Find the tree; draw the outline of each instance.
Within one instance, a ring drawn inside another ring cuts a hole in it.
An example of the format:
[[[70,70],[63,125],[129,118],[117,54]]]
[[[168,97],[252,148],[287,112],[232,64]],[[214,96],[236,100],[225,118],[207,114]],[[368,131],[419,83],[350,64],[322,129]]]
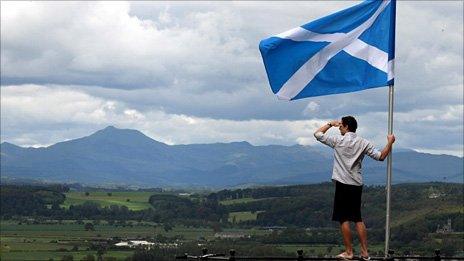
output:
[[[85,196],[89,196],[91,194],[89,192],[85,192]]]
[[[222,232],[222,229],[219,223],[215,222],[211,225],[212,227],[212,228],[215,233]]]
[[[94,227],[93,223],[87,222],[84,226],[85,230],[88,231],[93,231],[95,230]]]
[[[109,192],[106,194],[110,197],[113,195],[111,194],[113,193]]]
[[[89,254],[87,255],[80,260],[84,261],[95,261],[95,259],[94,255]]]
[[[72,255],[65,255],[60,259],[63,261],[73,261],[74,260]]]
[[[333,249],[333,246],[328,246],[326,250],[327,255],[328,254],[332,254],[331,253]]]
[[[100,245],[99,247],[98,245],[97,254],[97,260],[103,260],[103,254],[107,253],[106,252],[106,248],[102,245]]]
[[[54,204],[53,202],[51,209],[55,211],[60,211],[61,209],[60,205],[59,204],[55,202]]]
[[[165,232],[167,232],[173,229],[173,226],[171,224],[167,223],[165,223],[163,229],[164,227]]]

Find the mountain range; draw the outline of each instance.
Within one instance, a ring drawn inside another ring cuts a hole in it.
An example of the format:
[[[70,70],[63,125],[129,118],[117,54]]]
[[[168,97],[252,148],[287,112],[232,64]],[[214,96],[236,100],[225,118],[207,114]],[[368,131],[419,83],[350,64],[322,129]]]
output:
[[[92,185],[127,185],[143,187],[190,187],[217,188],[258,185],[278,185],[312,183],[317,183],[330,180],[333,161],[330,148],[298,145],[288,146],[275,145],[255,146],[245,142],[179,145],[168,145],[157,141],[136,130],[116,128],[109,126],[88,136],[55,144],[47,147],[35,148],[25,148],[6,142],[1,143],[1,172],[2,178],[39,180],[49,182],[75,182]],[[463,182],[463,158],[447,155],[436,155],[421,153],[411,150],[398,150],[393,153],[393,183],[438,181]],[[369,184],[385,184],[386,162],[378,162],[366,157],[363,163],[364,183]]]

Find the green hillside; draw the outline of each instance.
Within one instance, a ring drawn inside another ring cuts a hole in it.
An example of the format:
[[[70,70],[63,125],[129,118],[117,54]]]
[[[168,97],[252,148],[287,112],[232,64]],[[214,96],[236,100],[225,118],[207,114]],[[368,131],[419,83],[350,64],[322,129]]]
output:
[[[64,202],[61,206],[68,208],[71,205],[79,205],[84,203],[88,201],[96,203],[103,207],[108,207],[112,205],[127,206],[131,210],[139,210],[146,209],[151,207],[148,201],[149,197],[154,193],[150,192],[137,192],[133,191],[113,192],[106,192],[97,191],[93,192],[69,192],[65,193],[66,198]]]

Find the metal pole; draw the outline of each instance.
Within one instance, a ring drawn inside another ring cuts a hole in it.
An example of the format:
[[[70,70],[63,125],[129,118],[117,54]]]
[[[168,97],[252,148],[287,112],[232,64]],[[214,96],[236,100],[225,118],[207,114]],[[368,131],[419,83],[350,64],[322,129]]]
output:
[[[385,238],[385,257],[389,256],[388,255],[389,248],[390,230],[390,198],[391,190],[392,168],[392,150],[387,157],[387,173],[386,196],[386,215]],[[389,135],[393,133],[393,110],[394,86],[389,84],[389,98],[388,121],[388,133]]]

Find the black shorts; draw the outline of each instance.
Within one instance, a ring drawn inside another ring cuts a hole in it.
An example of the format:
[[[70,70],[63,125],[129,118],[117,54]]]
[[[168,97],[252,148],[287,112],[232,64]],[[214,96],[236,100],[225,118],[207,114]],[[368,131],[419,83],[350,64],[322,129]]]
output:
[[[362,190],[363,186],[348,185],[335,181],[336,185],[333,211],[332,220],[337,221],[341,223],[347,221],[358,222],[362,221],[361,214],[361,202]]]

